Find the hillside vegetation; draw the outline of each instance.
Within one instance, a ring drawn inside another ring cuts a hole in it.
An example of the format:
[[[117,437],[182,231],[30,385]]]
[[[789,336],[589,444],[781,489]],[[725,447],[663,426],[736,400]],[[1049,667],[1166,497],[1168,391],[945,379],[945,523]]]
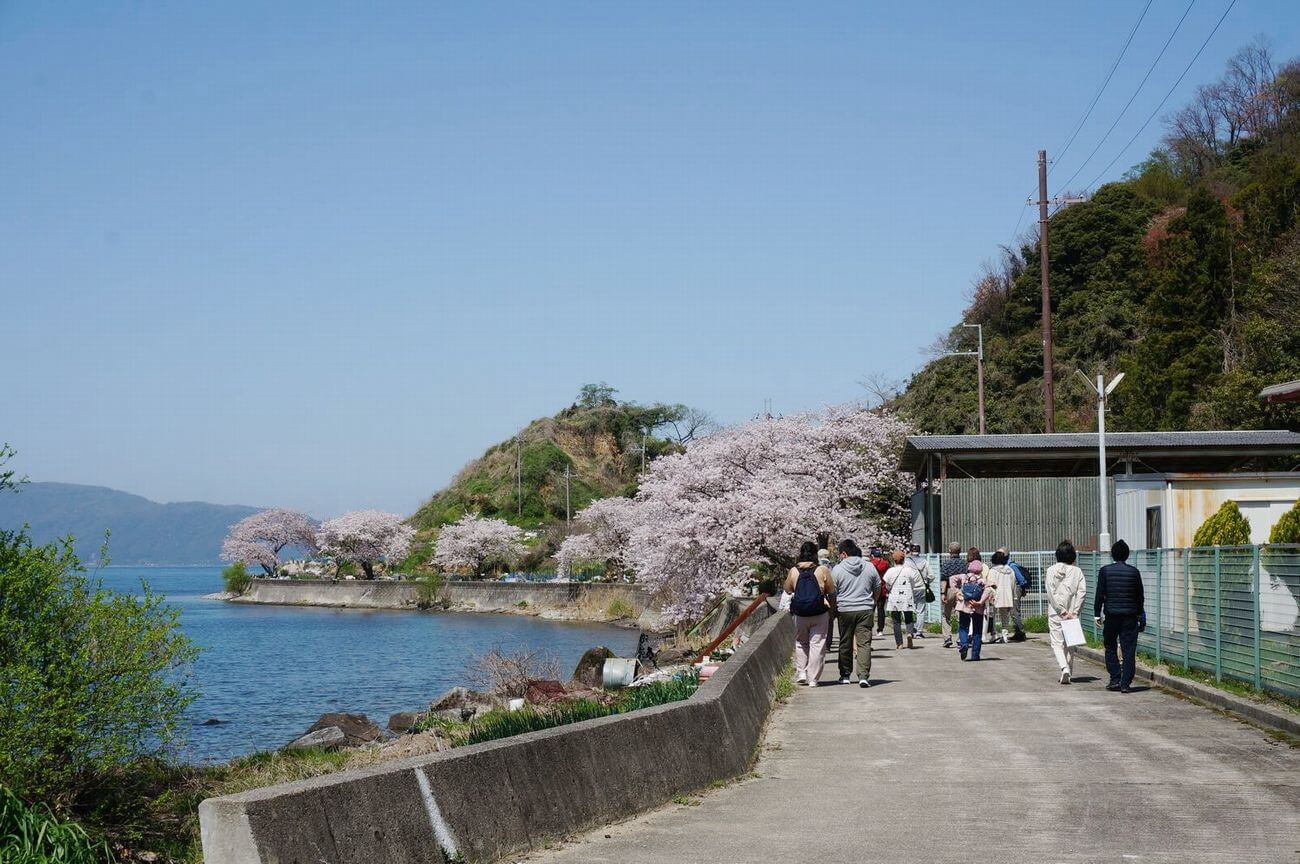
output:
[[[573,515],[598,498],[634,494],[644,446],[646,461],[676,450],[714,425],[705,412],[682,405],[642,404],[617,400],[615,389],[603,384],[584,386],[576,402],[555,415],[534,420],[512,437],[489,448],[482,456],[466,465],[446,488],[433,495],[411,518],[419,534],[410,564],[424,563],[439,528],[469,513],[506,520],[523,528],[539,531],[544,537],[522,566],[533,567],[553,552],[562,538],[566,512],[566,466],[569,471],[569,510]]]
[[[1256,42],[1234,55],[1222,80],[1201,88],[1192,103],[1168,118],[1164,144],[1120,182],[1104,185],[1085,202],[1060,210],[1050,219],[1049,254],[1052,294],[1057,432],[1095,429],[1095,399],[1072,370],[1127,374],[1111,401],[1110,429],[1131,430],[1250,428],[1300,428],[1300,406],[1266,405],[1256,397],[1262,387],[1300,376],[1300,61],[1276,66],[1265,44]],[[1038,245],[1036,235],[983,269],[974,284],[964,321],[985,326],[987,429],[991,433],[1043,432],[1042,363]],[[937,357],[918,372],[892,403],[917,426],[932,433],[974,433],[978,427],[975,363],[972,357]],[[974,333],[956,326],[937,343],[936,352],[973,349]]]

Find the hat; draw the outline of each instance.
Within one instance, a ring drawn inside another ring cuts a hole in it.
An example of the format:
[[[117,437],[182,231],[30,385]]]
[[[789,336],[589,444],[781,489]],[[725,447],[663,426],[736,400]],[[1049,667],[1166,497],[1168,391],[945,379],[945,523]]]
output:
[[[968,565],[968,572],[975,574],[980,574],[984,570],[982,561],[978,560],[971,561]]]
[[[827,549],[820,549],[816,552],[819,559],[830,559],[830,554]]]

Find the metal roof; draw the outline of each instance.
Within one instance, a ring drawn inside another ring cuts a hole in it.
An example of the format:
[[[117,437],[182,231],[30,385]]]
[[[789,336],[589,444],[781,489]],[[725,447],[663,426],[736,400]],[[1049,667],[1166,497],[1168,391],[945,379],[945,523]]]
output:
[[[1269,386],[1260,391],[1259,398],[1270,402],[1283,402],[1300,401],[1300,379],[1292,381]]]
[[[959,476],[1072,476],[1096,472],[1097,433],[1056,433],[1050,434],[966,435],[911,436],[907,440],[901,466],[906,470],[920,472],[933,456],[956,468]],[[1110,432],[1105,439],[1110,463],[1133,461],[1143,471],[1199,471],[1239,469],[1260,458],[1300,455],[1300,433],[1283,430],[1231,430],[1223,431],[1153,432]]]

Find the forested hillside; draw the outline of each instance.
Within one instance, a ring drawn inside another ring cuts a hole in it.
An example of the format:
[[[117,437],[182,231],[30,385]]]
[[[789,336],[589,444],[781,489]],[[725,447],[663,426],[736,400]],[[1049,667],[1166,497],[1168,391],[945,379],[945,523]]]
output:
[[[158,503],[136,495],[102,487],[50,482],[34,482],[19,485],[18,494],[0,495],[0,529],[14,530],[28,524],[33,541],[43,544],[73,535],[78,556],[84,561],[97,562],[108,531],[108,554],[112,563],[122,565],[209,565],[218,563],[222,540],[232,524],[255,512],[258,508],[235,505],[217,505],[199,502]]]
[[[1256,397],[1261,387],[1300,376],[1300,61],[1277,64],[1261,42],[1238,51],[1221,80],[1200,88],[1193,102],[1167,118],[1164,144],[1120,181],[1100,187],[1087,201],[1063,208],[1050,219],[1049,252],[1052,294],[1057,432],[1095,429],[1095,400],[1072,370],[1090,373],[1124,371],[1128,377],[1114,393],[1108,429],[1300,428],[1300,406],[1266,405]],[[979,273],[963,320],[984,326],[988,432],[1043,432],[1039,258],[1036,231]],[[892,404],[919,427],[933,433],[973,433],[978,429],[975,359],[939,356],[918,372]],[[956,326],[939,341],[936,352],[974,349],[974,333]]]
[[[447,488],[433,495],[411,518],[419,533],[417,547],[410,560],[421,561],[438,529],[468,513],[504,519],[523,528],[540,530],[547,535],[531,557],[539,560],[552,552],[562,538],[566,510],[566,466],[568,470],[568,507],[573,515],[596,499],[634,493],[643,455],[647,461],[679,449],[686,443],[714,426],[707,413],[683,405],[641,404],[617,400],[615,389],[602,384],[583,387],[576,402],[555,415],[532,421],[514,437],[497,444],[462,469]]]

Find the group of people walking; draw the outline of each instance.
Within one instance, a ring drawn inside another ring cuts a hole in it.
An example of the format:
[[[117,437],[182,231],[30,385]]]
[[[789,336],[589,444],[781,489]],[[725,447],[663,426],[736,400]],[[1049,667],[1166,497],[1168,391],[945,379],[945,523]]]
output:
[[[876,547],[866,559],[853,539],[840,541],[835,558],[812,542],[803,543],[796,563],[785,578],[782,604],[796,619],[796,683],[819,686],[834,625],[839,630],[838,671],[840,684],[850,684],[855,674],[860,687],[869,688],[873,633],[883,635],[886,620],[891,621],[896,649],[914,648],[914,639],[925,638],[924,624],[928,603],[935,602],[929,565],[917,546],[893,551],[888,558]],[[985,641],[1013,642],[1026,640],[1020,602],[1029,590],[1029,579],[1005,546],[995,550],[987,567],[979,549],[952,543],[939,573],[940,625],[944,648],[953,648],[952,618],[957,620],[956,648],[962,661],[979,661]],[[1137,633],[1145,627],[1141,572],[1127,563],[1130,550],[1122,539],[1111,548],[1112,563],[1099,569],[1094,610],[1095,622],[1102,627],[1110,681],[1106,689],[1130,692],[1134,674]],[[1071,683],[1075,647],[1066,639],[1064,621],[1079,619],[1088,586],[1072,543],[1064,540],[1056,549],[1056,562],[1045,571],[1043,581],[1050,644],[1059,669],[1060,684]]]

